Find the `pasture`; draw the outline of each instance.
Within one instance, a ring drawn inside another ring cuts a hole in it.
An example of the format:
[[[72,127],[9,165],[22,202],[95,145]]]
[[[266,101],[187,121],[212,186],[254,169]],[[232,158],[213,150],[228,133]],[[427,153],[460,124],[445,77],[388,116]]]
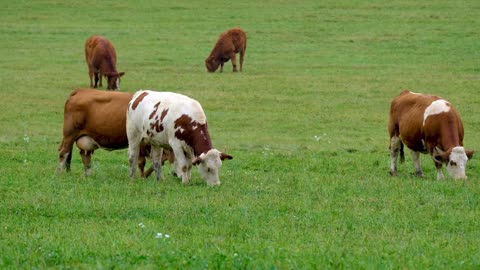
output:
[[[404,89],[439,95],[450,101],[461,115],[465,128],[465,147],[480,151],[480,87],[479,22],[480,1],[460,1],[291,1],[112,1],[36,1],[4,1],[0,10],[0,179],[0,269],[62,268],[87,269],[329,269],[478,269],[480,265],[480,157],[478,153],[467,163],[467,181],[435,181],[435,168],[429,156],[422,155],[423,179],[413,177],[414,167],[407,149],[405,163],[398,166],[398,177],[390,178],[387,124],[390,100]],[[90,86],[83,48],[86,37],[94,33],[103,35],[113,42],[117,52],[117,69],[126,72],[121,82],[121,91],[132,92],[141,89],[179,92],[200,101],[207,115],[213,146],[233,156],[233,160],[225,161],[220,172],[221,186],[212,188],[206,186],[194,168],[192,183],[185,186],[170,174],[170,165],[165,165],[163,182],[129,178],[127,150],[113,151],[97,150],[93,157],[92,176],[84,177],[80,156],[74,147],[71,173],[55,174],[58,158],[57,148],[62,138],[63,104],[73,88]],[[222,31],[239,25],[246,31],[248,40],[243,72],[232,73],[231,61],[225,64],[223,73],[207,73],[204,62]]]

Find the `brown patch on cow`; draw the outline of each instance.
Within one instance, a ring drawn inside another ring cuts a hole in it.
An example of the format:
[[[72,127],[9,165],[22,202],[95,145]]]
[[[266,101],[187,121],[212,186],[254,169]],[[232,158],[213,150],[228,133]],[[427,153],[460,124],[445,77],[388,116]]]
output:
[[[148,95],[148,94],[149,93],[145,92],[143,93],[135,99],[135,100],[132,105],[132,110],[135,110],[138,106],[138,104],[142,101],[144,97]]]
[[[200,154],[208,152],[212,147],[211,141],[209,136],[207,124],[201,124],[191,118],[190,116],[184,114],[174,121],[174,128],[179,130],[175,130],[175,137],[180,140],[182,140],[188,145],[193,148],[195,157],[200,155]]]
[[[160,119],[160,121],[164,122],[163,121],[166,116],[168,112],[168,109],[165,109],[164,111],[163,109]]]
[[[161,102],[160,101],[154,105],[154,108],[152,112],[149,116],[149,119],[152,119],[155,115],[159,107]]]

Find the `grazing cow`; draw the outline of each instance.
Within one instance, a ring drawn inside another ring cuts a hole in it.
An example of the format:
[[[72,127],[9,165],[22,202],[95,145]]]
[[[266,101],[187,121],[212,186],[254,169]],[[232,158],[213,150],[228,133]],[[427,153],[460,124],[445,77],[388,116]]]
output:
[[[99,86],[102,87],[102,76],[107,77],[107,90],[120,90],[120,78],[126,73],[122,72],[117,72],[116,67],[116,52],[110,41],[101,36],[94,35],[86,40],[85,47],[85,56],[89,71],[90,83],[90,88],[97,88],[97,84],[99,80]],[[93,75],[95,78],[95,84],[93,84]]]
[[[207,120],[201,105],[195,100],[183,95],[169,92],[157,92],[146,90],[137,91],[129,104],[127,114],[127,133],[129,144],[129,152],[130,176],[133,177],[139,151],[139,146],[142,141],[152,146],[152,163],[158,180],[161,178],[161,165],[159,161],[162,156],[162,148],[172,149],[175,157],[174,170],[184,184],[188,183],[191,177],[191,165],[198,165],[199,172],[208,185],[220,185],[218,173],[224,159],[232,159],[232,156],[213,149],[207,127]]]
[[[58,171],[70,170],[73,144],[76,143],[81,155],[85,170],[85,175],[90,175],[90,167],[91,157],[95,150],[99,148],[103,148],[109,150],[114,150],[127,148],[128,142],[126,131],[126,113],[128,105],[133,95],[129,93],[100,91],[91,89],[78,89],[73,91],[65,103],[64,112],[63,139],[59,147],[59,160]],[[138,164],[140,171],[142,177],[148,177],[152,170],[151,167],[144,175],[145,157],[149,156],[151,146],[142,144],[139,150],[139,159]],[[171,153],[166,153],[163,163],[167,158],[173,165],[173,157]]]
[[[205,60],[205,64],[209,72],[215,72],[220,64],[220,72],[224,71],[223,70],[224,63],[231,59],[233,67],[233,72],[237,72],[236,53],[240,53],[240,71],[242,71],[244,57],[246,49],[246,41],[247,43],[246,33],[242,29],[238,28],[234,28],[224,32],[219,36],[218,40],[210,54]]]
[[[400,95],[393,99],[391,104],[389,125],[390,143],[391,167],[390,172],[392,176],[397,175],[397,158],[400,151],[401,162],[404,162],[403,144],[411,149],[417,177],[423,177],[423,174],[420,163],[420,153],[429,153],[432,157],[437,169],[437,180],[443,179],[442,164],[445,164],[448,172],[451,177],[455,179],[466,179],[465,169],[468,159],[472,158],[473,151],[466,151],[463,146],[464,128],[459,115],[451,104],[447,101],[437,96],[415,93],[405,90]]]

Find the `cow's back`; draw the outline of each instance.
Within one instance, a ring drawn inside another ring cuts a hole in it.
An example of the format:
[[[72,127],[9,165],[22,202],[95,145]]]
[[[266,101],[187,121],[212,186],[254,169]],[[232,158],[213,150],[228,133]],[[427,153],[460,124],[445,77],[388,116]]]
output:
[[[109,61],[114,67],[116,64],[116,52],[113,46],[110,41],[105,38],[101,36],[94,35],[87,39],[85,46],[85,52],[86,60],[88,64],[93,66],[99,68],[103,61]]]
[[[128,141],[126,137],[126,112],[128,104],[132,97],[132,94],[123,92],[111,92],[88,89],[78,89],[73,91],[65,103],[64,114],[64,134],[74,132],[78,133],[77,137],[88,135],[103,147],[114,149],[123,148],[128,145]]]
[[[200,104],[195,100],[180,94],[169,92],[158,92],[146,90],[141,90],[134,94],[129,106],[128,113],[129,122],[132,128],[142,132],[142,136],[146,138],[153,137],[150,132],[156,131],[156,140],[160,140],[162,144],[168,143],[168,139],[175,137],[176,125],[180,119],[184,119],[186,115],[199,124],[206,124],[206,117]]]
[[[404,90],[400,95],[393,99],[390,109],[390,117],[389,128],[390,136],[400,136],[407,147],[416,151],[425,151],[422,139],[424,138],[423,121],[425,109],[434,101],[440,99],[439,97],[431,95],[419,94]]]

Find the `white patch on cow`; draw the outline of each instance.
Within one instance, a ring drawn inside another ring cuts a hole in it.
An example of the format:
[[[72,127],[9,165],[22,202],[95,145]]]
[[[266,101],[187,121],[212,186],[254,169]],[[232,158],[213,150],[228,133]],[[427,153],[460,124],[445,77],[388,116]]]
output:
[[[422,95],[419,93],[415,93],[417,92],[408,91],[412,94],[418,95]]]
[[[120,80],[121,79],[117,78],[115,84],[117,90],[120,90]]]
[[[436,100],[431,103],[425,110],[424,115],[423,125],[425,125],[425,122],[428,117],[434,115],[440,114],[446,112],[447,112],[450,110],[450,106],[448,102],[446,100],[440,99],[441,100]]]
[[[466,179],[465,170],[468,159],[467,155],[466,155],[464,147],[458,146],[453,148],[452,148],[446,168],[451,177],[455,179]]]

